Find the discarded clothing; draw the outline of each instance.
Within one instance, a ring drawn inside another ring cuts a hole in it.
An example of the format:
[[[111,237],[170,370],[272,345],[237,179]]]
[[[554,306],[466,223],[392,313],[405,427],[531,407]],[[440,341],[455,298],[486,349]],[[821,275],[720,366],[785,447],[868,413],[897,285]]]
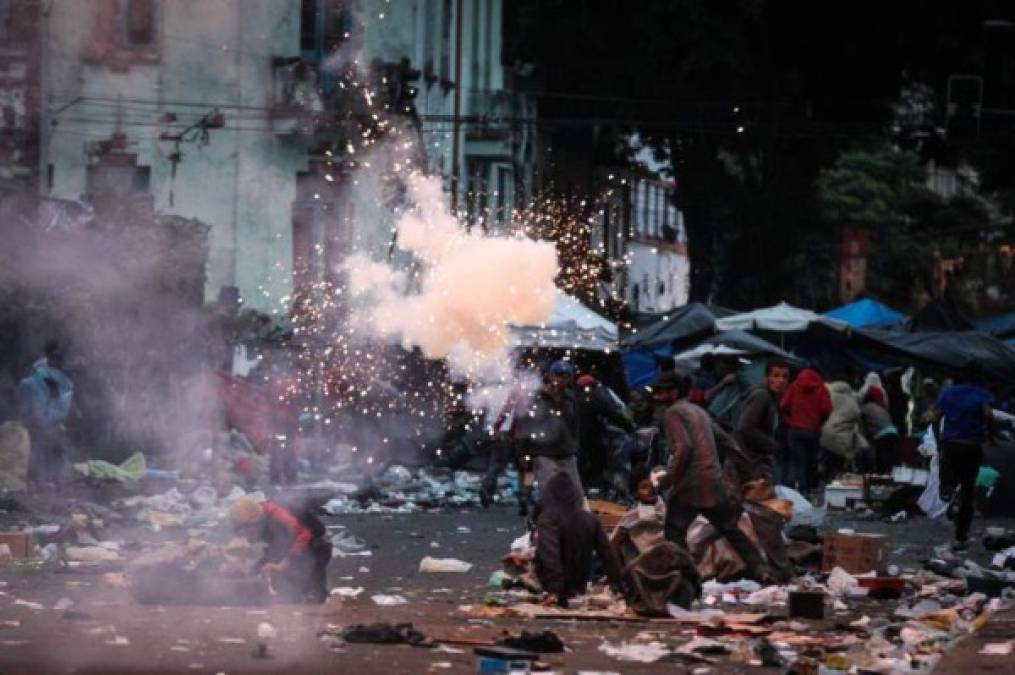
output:
[[[433,645],[432,640],[422,633],[414,628],[413,624],[409,623],[397,624],[377,623],[368,625],[357,624],[349,627],[341,633],[341,637],[349,643],[388,644],[407,644],[418,647],[429,647]]]
[[[123,483],[138,483],[146,474],[146,463],[144,455],[140,452],[136,452],[118,466],[104,460],[88,460],[74,465],[75,470],[86,477]]]
[[[519,636],[510,636],[495,643],[499,646],[540,653],[561,653],[565,651],[565,646],[561,639],[549,629],[540,633],[530,633],[524,630]]]

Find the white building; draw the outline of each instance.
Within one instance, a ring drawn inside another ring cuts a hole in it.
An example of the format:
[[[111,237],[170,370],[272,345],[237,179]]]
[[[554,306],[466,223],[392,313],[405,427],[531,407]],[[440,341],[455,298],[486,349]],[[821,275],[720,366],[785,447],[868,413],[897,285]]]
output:
[[[663,313],[687,303],[690,270],[682,212],[673,203],[674,182],[634,177],[613,179],[613,189],[603,210],[593,238],[615,270],[611,291],[614,295],[624,300],[633,312]]]
[[[343,159],[321,151],[348,137],[356,128],[333,113],[347,104],[335,68],[355,61],[367,73],[378,59],[389,68],[408,58],[407,70],[421,70],[416,99],[429,168],[443,177],[448,190],[457,187],[457,204],[477,222],[487,209],[498,219],[509,219],[517,188],[531,173],[530,126],[512,123],[535,112],[521,98],[505,91],[505,70],[500,66],[501,0],[52,0],[43,25],[43,111],[42,165],[49,169],[41,191],[48,196],[75,200],[104,189],[151,197],[156,211],[200,219],[212,226],[206,299],[213,300],[223,287],[236,287],[247,306],[263,310],[284,310],[296,284],[326,274],[356,243],[382,251],[389,239],[390,207],[359,187],[358,174],[341,171]]]

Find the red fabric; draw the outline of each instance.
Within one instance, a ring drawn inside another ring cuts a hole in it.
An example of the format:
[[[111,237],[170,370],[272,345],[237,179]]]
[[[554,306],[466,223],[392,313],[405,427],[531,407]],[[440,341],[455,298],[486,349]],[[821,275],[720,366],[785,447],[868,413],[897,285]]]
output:
[[[312,538],[312,532],[287,510],[274,502],[267,501],[262,506],[265,515],[281,523],[293,534],[293,542],[287,552],[287,556],[291,557],[302,553],[307,547]]]
[[[790,428],[819,432],[832,411],[831,398],[821,376],[814,369],[806,368],[801,371],[785,393],[780,404],[780,411]]]
[[[586,374],[581,376],[577,379],[576,384],[579,388],[590,387],[596,383],[596,379],[591,375]]]
[[[217,372],[218,391],[225,410],[228,425],[244,434],[256,449],[264,451],[269,447],[274,433],[285,433],[287,427],[296,427],[298,410],[285,394],[291,390],[291,382],[278,380],[269,384],[253,383],[245,379],[232,376],[223,372]],[[295,445],[299,445],[297,437]]]
[[[884,392],[880,387],[872,386],[867,390],[866,397],[868,400],[887,408],[886,403],[886,398]]]

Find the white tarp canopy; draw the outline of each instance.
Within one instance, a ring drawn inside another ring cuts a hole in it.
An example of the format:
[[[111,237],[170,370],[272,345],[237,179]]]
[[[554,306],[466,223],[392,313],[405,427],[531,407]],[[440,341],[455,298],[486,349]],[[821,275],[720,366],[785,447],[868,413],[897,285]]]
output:
[[[617,325],[589,309],[573,298],[558,291],[555,301],[552,315],[544,324],[537,326],[511,326],[512,344],[517,347],[545,347],[599,351],[612,351],[617,349],[619,333]]]
[[[798,308],[783,302],[774,306],[716,319],[716,329],[720,331],[732,330],[786,332],[803,332],[813,324],[819,324],[840,331],[847,331],[848,324],[816,313],[806,309]]]

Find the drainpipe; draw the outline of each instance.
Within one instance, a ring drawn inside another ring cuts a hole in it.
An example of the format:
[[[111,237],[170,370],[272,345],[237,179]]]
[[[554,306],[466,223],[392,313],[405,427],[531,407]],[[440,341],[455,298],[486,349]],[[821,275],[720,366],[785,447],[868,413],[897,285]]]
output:
[[[459,194],[460,172],[461,168],[459,156],[460,146],[460,127],[462,84],[461,73],[462,51],[463,15],[463,0],[457,0],[456,6],[455,33],[455,80],[454,85],[455,89],[453,105],[453,125],[451,187],[451,210],[453,214],[457,212]]]

